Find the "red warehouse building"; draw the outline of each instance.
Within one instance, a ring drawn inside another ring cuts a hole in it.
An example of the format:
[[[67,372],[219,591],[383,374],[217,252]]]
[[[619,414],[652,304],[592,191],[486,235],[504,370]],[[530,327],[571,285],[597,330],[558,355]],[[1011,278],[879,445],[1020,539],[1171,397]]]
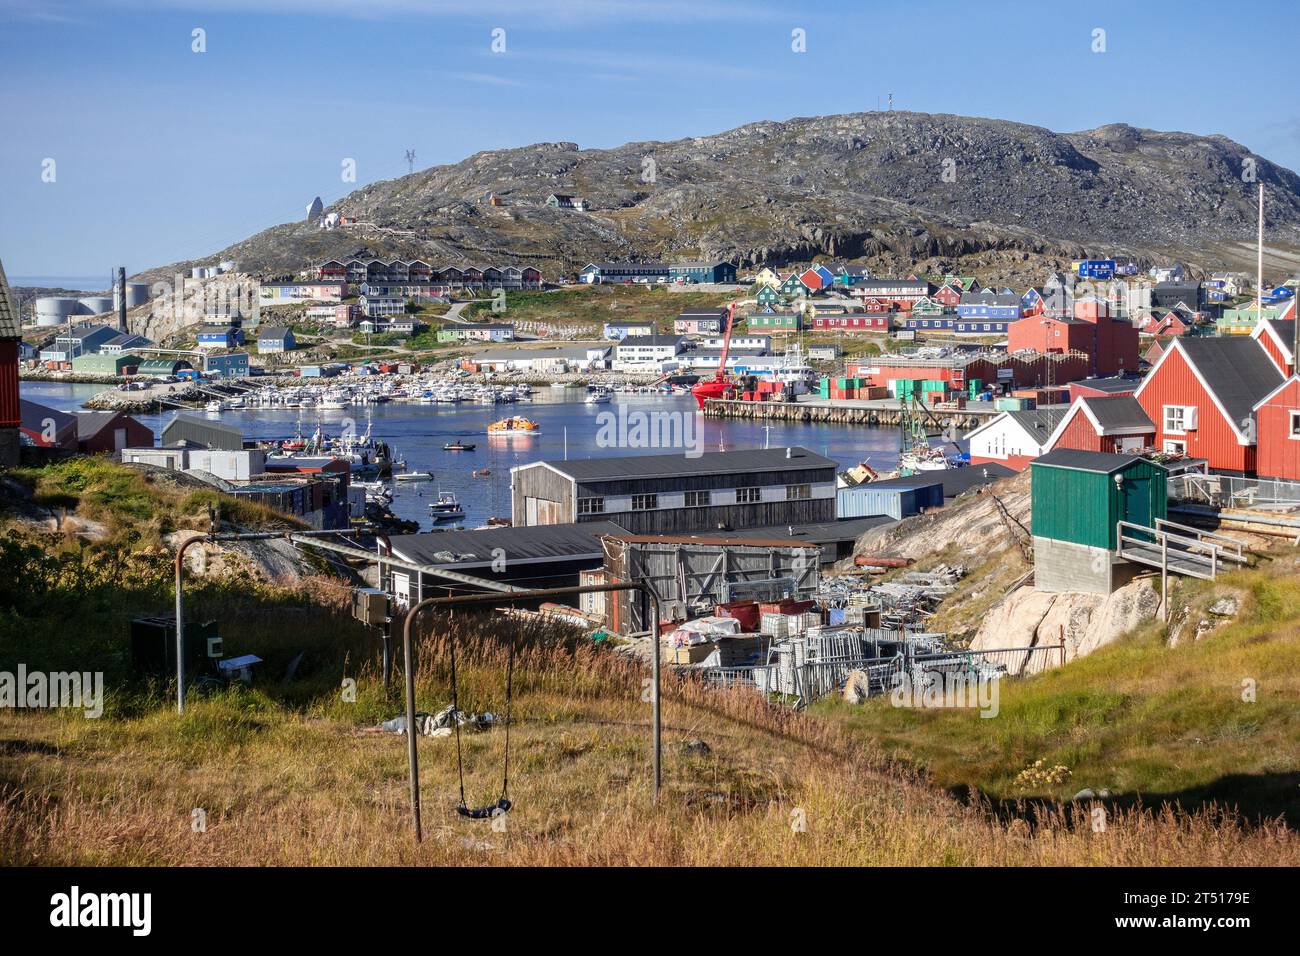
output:
[[[1080,351],[1092,357],[1091,375],[1110,376],[1127,371],[1137,371],[1139,367],[1139,331],[1129,322],[1113,318],[1108,301],[1090,295],[1074,302],[1074,318],[1031,316],[1012,322],[1008,329],[1008,350],[1013,352],[1023,350],[1046,352]]]
[[[1156,429],[1139,402],[1130,395],[1101,397],[1085,397],[1074,401],[1047,442],[1047,450],[1066,449],[1125,454],[1135,454],[1151,446]]]
[[[1257,464],[1255,407],[1282,384],[1284,376],[1256,340],[1245,337],[1174,337],[1134,395],[1155,427],[1153,445],[1160,451],[1206,459],[1209,470],[1239,475],[1255,475]]]

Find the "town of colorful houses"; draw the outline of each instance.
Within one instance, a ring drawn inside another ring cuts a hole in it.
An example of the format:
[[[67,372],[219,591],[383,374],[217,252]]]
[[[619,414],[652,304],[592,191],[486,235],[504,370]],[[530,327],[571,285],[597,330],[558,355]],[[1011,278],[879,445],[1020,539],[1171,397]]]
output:
[[[791,400],[831,406],[876,403],[896,409],[918,402],[933,411],[967,410],[970,463],[997,463],[1017,470],[1053,449],[1139,453],[1187,462],[1211,473],[1300,481],[1300,383],[1296,377],[1295,281],[1285,282],[1254,298],[1255,281],[1234,272],[1194,280],[1180,267],[1154,268],[1146,275],[1113,260],[1085,260],[1025,291],[981,285],[973,276],[880,278],[861,267],[820,263],[788,272],[766,267],[743,277],[730,262],[591,263],[575,275],[579,284],[685,284],[736,294],[738,310],[729,336],[725,308],[683,309],[669,330],[654,322],[607,322],[600,342],[526,347],[511,322],[443,322],[437,341],[489,343],[494,347],[461,360],[464,371],[550,375],[558,373],[729,376],[732,386],[716,400],[734,403]],[[486,291],[553,288],[534,267],[433,267],[417,261],[327,260],[295,281],[262,281],[260,306],[307,305],[304,317],[367,331],[415,331],[411,305]],[[123,345],[117,328],[70,326],[41,357],[78,371],[78,362],[107,361],[118,375],[135,352],[147,360],[148,342]],[[240,322],[208,319],[198,332],[197,373],[231,377],[258,373],[245,354],[239,363]],[[256,332],[260,356],[294,350],[292,328],[263,323]],[[141,361],[139,369],[174,373],[174,362]],[[866,353],[848,346],[856,335],[876,345]],[[82,332],[96,328],[105,334],[99,349]],[[808,374],[796,379],[787,374],[793,361]],[[801,344],[782,351],[773,341]]]

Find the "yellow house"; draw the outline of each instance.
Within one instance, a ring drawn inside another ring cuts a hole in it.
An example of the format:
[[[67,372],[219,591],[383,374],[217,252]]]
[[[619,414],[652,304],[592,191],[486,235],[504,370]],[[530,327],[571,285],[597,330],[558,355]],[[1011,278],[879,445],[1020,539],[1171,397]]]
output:
[[[756,279],[758,284],[766,285],[775,289],[779,287],[782,281],[780,274],[769,267],[765,267],[758,272]]]

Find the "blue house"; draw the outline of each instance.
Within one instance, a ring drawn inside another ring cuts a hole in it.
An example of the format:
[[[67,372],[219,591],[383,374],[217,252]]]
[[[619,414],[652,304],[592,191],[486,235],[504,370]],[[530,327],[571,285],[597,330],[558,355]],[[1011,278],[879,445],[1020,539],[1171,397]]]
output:
[[[959,319],[956,323],[954,331],[960,334],[988,335],[1001,334],[1007,334],[1010,321],[1004,319],[998,320],[980,321]]]
[[[1021,317],[1023,308],[1021,298],[1012,293],[996,292],[986,289],[976,293],[963,293],[957,307],[958,314],[962,319],[973,320],[994,320],[1013,321]]]
[[[269,326],[258,329],[257,346],[260,354],[273,354],[287,352],[293,350],[296,344],[292,330],[287,327]]]
[[[247,352],[231,352],[220,354],[207,354],[203,356],[202,370],[205,375],[222,378],[244,378],[249,376],[249,356]]]
[[[717,283],[730,284],[735,282],[737,274],[735,265],[724,261],[708,262],[698,261],[673,263],[669,267],[669,280],[675,282],[679,280],[695,283]]]
[[[834,283],[836,276],[830,270],[823,265],[819,264],[812,267],[814,271],[822,278],[822,289],[830,288]]]
[[[211,348],[228,349],[243,344],[244,339],[242,330],[233,326],[213,325],[206,325],[201,328],[197,334],[197,346],[204,349]]]

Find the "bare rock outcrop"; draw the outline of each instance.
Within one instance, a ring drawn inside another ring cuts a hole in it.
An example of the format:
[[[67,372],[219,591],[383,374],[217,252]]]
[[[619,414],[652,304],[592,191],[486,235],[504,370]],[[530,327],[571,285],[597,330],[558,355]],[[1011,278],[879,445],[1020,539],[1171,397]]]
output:
[[[1030,648],[1065,644],[1065,662],[1086,655],[1118,639],[1154,616],[1159,607],[1159,592],[1148,577],[1135,580],[1108,595],[1074,592],[1046,593],[1029,586],[1018,589],[990,611],[983,621],[971,644],[972,649]],[[1039,671],[1060,662],[1054,655],[1034,654],[1007,663],[1011,673]]]

